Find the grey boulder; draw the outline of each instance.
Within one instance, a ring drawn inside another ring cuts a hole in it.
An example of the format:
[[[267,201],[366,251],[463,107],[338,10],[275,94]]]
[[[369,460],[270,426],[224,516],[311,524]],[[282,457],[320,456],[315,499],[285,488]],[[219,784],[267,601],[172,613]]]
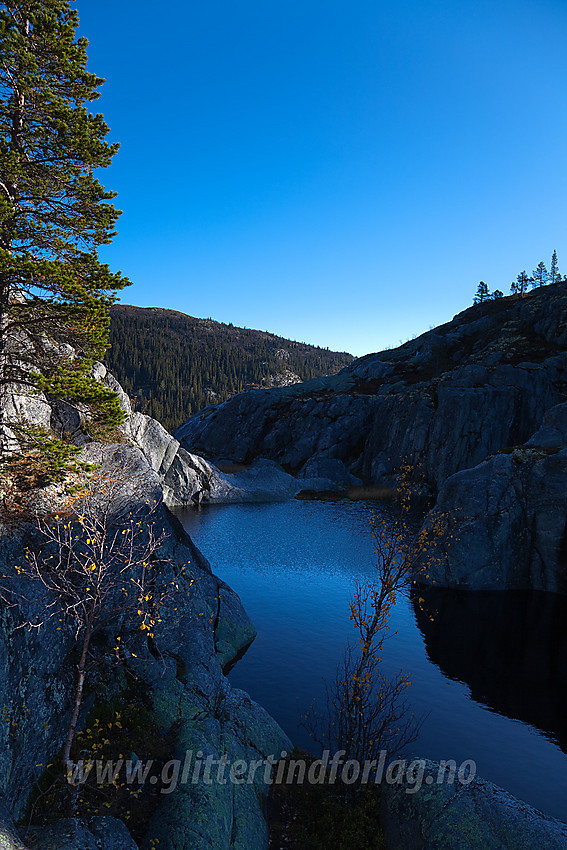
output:
[[[546,414],[542,426],[526,444],[497,454],[475,467],[453,474],[441,487],[435,508],[430,518],[443,514],[449,519],[450,537],[442,545],[443,557],[424,574],[419,575],[419,581],[475,590],[530,589],[567,593],[567,553],[565,548],[567,527],[567,403],[555,407]]]
[[[115,818],[107,817],[95,817],[86,822],[80,819],[72,818],[61,819],[51,826],[44,827],[31,830],[28,838],[29,850],[138,850],[137,845],[132,838],[123,822]]]
[[[537,850],[565,850],[567,846],[567,824],[546,816],[488,781],[475,777],[470,784],[461,784],[458,780],[437,784],[439,764],[426,760],[423,786],[414,793],[405,776],[402,783],[382,786],[382,827],[385,833],[388,850]]]

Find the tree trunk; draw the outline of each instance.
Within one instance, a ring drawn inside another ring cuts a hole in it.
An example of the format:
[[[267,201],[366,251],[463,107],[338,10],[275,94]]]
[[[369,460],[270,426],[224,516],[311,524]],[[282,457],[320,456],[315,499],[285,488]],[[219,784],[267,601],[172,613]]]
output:
[[[8,376],[7,372],[8,360],[8,351],[7,328],[9,321],[9,308],[13,287],[8,275],[0,272],[0,458],[6,453],[9,447],[9,440],[7,432],[10,424],[7,420]],[[14,96],[15,104],[11,116],[11,132],[10,145],[13,150],[23,154],[23,145],[22,134],[24,123],[24,112],[26,105],[25,95],[19,90],[17,77],[14,82]],[[18,196],[17,176],[2,175],[1,187],[9,204],[16,208]],[[0,247],[11,254],[14,233],[16,222],[12,216],[4,222],[0,238]],[[25,36],[29,36],[30,30],[30,20],[26,17],[24,21]]]
[[[95,602],[94,599],[88,616],[84,638],[81,656],[78,666],[77,685],[75,695],[74,708],[64,747],[62,753],[62,764],[64,772],[67,773],[70,756],[70,751],[75,734],[82,701],[85,673],[86,661],[92,630],[95,612]]]

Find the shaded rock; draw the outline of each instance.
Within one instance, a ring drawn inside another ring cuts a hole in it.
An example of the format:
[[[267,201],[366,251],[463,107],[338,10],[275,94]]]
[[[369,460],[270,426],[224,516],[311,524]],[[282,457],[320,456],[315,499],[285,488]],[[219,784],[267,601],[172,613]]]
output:
[[[567,447],[567,404],[561,404],[552,408],[546,413],[541,428],[526,442],[526,446],[545,449],[559,449]]]
[[[86,822],[80,819],[72,818],[61,819],[54,824],[46,827],[31,829],[29,835],[29,850],[137,850],[137,846],[131,837],[124,823],[114,817],[95,817]]]
[[[21,564],[25,546],[33,547],[36,541],[32,526],[24,526],[17,530],[2,529],[0,537],[0,563],[3,576],[2,583],[11,587],[11,593],[3,592],[4,599],[0,605],[0,696],[3,708],[3,721],[0,725],[0,789],[10,813],[16,821],[22,817],[34,782],[39,779],[49,758],[55,758],[63,743],[70,709],[70,697],[74,681],[72,655],[75,644],[70,629],[57,630],[53,620],[39,632],[21,627],[23,623],[34,618],[43,608],[46,600],[38,597],[37,583],[15,574],[13,564]]]
[[[79,407],[63,401],[59,400],[51,406],[51,416],[50,425],[51,429],[59,438],[73,442],[77,445],[83,445],[90,441],[84,432],[83,428],[84,424],[84,417]]]
[[[97,629],[92,648],[98,659],[87,681],[82,721],[99,688],[99,697],[120,703],[126,682],[134,682],[156,727],[173,742],[171,757],[185,755],[186,747],[198,740],[206,750],[230,758],[259,758],[290,746],[288,738],[266,712],[240,691],[233,693],[223,672],[256,635],[236,593],[212,574],[209,565],[162,502],[159,476],[140,449],[128,444],[90,444],[84,447],[81,458],[99,464],[101,472],[120,483],[112,508],[120,514],[146,502],[157,503],[154,534],[167,533],[159,551],[163,562],[154,584],[154,593],[163,601],[152,642],[147,639],[136,621],[123,617],[120,623],[122,663],[116,666],[112,651],[116,624]],[[49,619],[39,632],[18,628],[22,622],[33,617],[50,600],[16,576],[12,584],[17,605],[0,607],[0,695],[7,722],[0,724],[0,781],[9,811],[17,818],[23,815],[34,781],[40,777],[47,761],[54,761],[60,751],[70,718],[75,681],[76,643],[72,629]],[[265,850],[267,830],[261,801],[268,788],[260,776],[251,785],[230,785],[216,792],[203,783],[184,785],[163,796],[153,822],[161,850],[194,850],[196,835],[204,836],[206,823],[213,837],[206,846],[218,850],[241,847]],[[131,841],[103,822],[62,821],[36,833],[39,848],[129,848]],[[0,537],[0,557],[4,571],[11,572],[26,545],[34,546],[33,528],[28,526]],[[139,758],[151,758],[151,753],[139,753]],[[222,812],[231,810],[226,822]]]
[[[402,462],[420,463],[429,482],[437,488],[453,473],[477,465],[492,453],[527,440],[541,424],[545,411],[564,401],[567,376],[567,286],[560,284],[524,298],[507,298],[474,307],[456,316],[452,321],[409,342],[397,349],[362,357],[333,377],[316,379],[295,386],[242,393],[217,406],[209,406],[179,428],[175,436],[187,450],[209,458],[224,457],[236,462],[249,463],[257,457],[271,458],[295,475],[318,457],[341,461],[352,474],[377,484],[388,478]]]
[[[123,408],[128,417],[120,428],[126,439],[140,449],[152,470],[156,472],[163,491],[163,499],[168,506],[180,506],[210,502],[221,503],[266,501],[291,498],[299,488],[292,477],[288,475],[274,462],[259,460],[252,468],[235,475],[225,475],[212,464],[182,448],[177,440],[169,434],[157,420],[143,414],[131,410],[129,399],[113,376],[101,364],[97,364],[97,376],[118,394]]]
[[[28,387],[12,383],[4,388],[2,401],[3,407],[3,421],[0,425],[0,445],[3,451],[12,452],[17,452],[20,448],[15,426],[21,422],[30,422],[40,428],[48,430],[50,426],[52,412],[50,404],[43,393],[34,392]]]
[[[330,481],[333,485],[346,486],[353,486],[362,485],[362,480],[351,474],[341,460],[329,458],[322,456],[315,456],[308,461],[302,468],[296,477],[301,478],[309,478],[313,479],[320,478]]]
[[[360,483],[355,477],[351,476],[340,461],[329,461],[326,470],[333,477],[295,477],[285,472],[280,465],[266,458],[257,458],[249,467],[238,472],[222,475],[221,481],[215,481],[211,486],[208,497],[210,501],[227,503],[236,502],[251,502],[284,501],[294,497],[300,492],[308,489],[319,492],[342,488],[342,482],[353,483]],[[313,472],[325,471],[325,469],[319,470],[314,466]],[[224,487],[224,481],[228,486]]]
[[[254,760],[263,762],[269,756],[278,759],[284,747],[289,751],[291,743],[282,736],[264,710],[242,691],[228,690],[219,693],[212,716],[183,725],[178,736],[179,748],[177,755],[180,760],[200,752],[203,758],[211,758],[211,776],[215,781],[188,782],[180,786],[177,793],[167,797],[150,827],[149,835],[154,839],[159,838],[159,847],[184,848],[188,850],[223,850],[228,847],[237,850],[268,847],[268,829],[258,800],[265,795],[264,766],[252,775],[246,770],[243,783],[216,782],[219,759],[224,758],[228,761],[224,778],[228,779],[230,766],[241,760],[248,766]]]
[[[98,363],[95,368],[95,375],[118,395],[122,407],[127,417],[120,429],[127,441],[137,446],[143,453],[150,467],[158,474],[163,490],[163,497],[166,503],[172,505],[186,505],[192,503],[193,495],[199,492],[206,494],[217,484],[216,490],[230,489],[229,485],[215,480],[220,473],[200,458],[185,451],[157,420],[132,410],[129,398],[113,375],[107,371],[105,365]]]
[[[202,459],[181,449],[179,443],[155,420],[143,414],[133,412],[122,427],[123,432],[137,446],[142,450],[150,466],[158,475],[162,484],[164,500],[168,505],[182,505],[191,504],[194,495],[200,491],[207,499],[211,491],[230,490],[229,485],[225,485],[220,473]]]
[[[121,407],[128,417],[132,412],[131,402],[129,397],[113,374],[108,371],[106,367],[103,363],[97,362],[93,369],[93,375],[99,380],[106,384],[118,397]]]
[[[439,766],[436,762],[425,761],[424,785],[414,793],[405,778],[402,784],[382,785],[382,823],[388,850],[532,850],[539,847],[548,850],[565,850],[567,846],[567,824],[546,816],[537,810],[518,800],[499,787],[481,778],[476,778],[464,786],[457,779],[452,783],[436,784]],[[432,784],[426,784],[429,776]]]
[[[298,490],[300,486],[294,477],[285,472],[277,463],[263,458],[259,458],[248,468],[235,473],[225,474],[224,479],[230,484],[231,490],[226,490],[223,494],[212,492],[213,499],[217,500],[241,502],[256,501],[256,502],[285,500],[293,497]]]
[[[257,633],[251,622],[246,616],[240,600],[236,593],[227,585],[219,579],[218,584],[218,604],[214,622],[215,648],[217,659],[224,671],[233,664],[253,641]]]
[[[1,850],[29,850],[23,843],[13,822],[11,814],[3,799],[0,796],[0,846]]]
[[[444,559],[429,570],[429,580],[422,575],[419,580],[475,590],[490,589],[529,588],[567,593],[567,446],[565,424],[567,405],[563,404],[548,412],[541,429],[524,445],[495,455],[472,469],[464,470],[450,477],[441,488],[433,515],[444,514],[449,517],[454,538],[445,546]]]

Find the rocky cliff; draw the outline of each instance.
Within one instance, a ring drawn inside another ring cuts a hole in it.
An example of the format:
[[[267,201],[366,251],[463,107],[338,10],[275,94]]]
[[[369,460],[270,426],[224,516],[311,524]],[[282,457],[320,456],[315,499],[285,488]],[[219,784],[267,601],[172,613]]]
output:
[[[275,459],[294,475],[315,457],[340,459],[353,474],[377,483],[403,460],[420,461],[429,480],[438,487],[452,473],[475,465],[497,450],[524,442],[540,426],[545,410],[567,399],[567,287],[562,284],[535,291],[525,298],[510,297],[473,306],[449,322],[395,349],[362,357],[336,375],[281,389],[261,390],[240,394],[217,406],[210,406],[191,418],[175,435],[185,448],[209,458],[225,458],[246,463],[259,456]]]
[[[433,514],[443,513],[449,518],[453,535],[450,546],[445,548],[445,555],[422,580],[426,582],[474,590],[521,588],[567,593],[567,403],[552,407],[544,416],[542,426],[523,444],[496,453],[473,468],[463,470],[448,478],[441,487]]]
[[[50,619],[39,631],[19,628],[49,601],[29,592],[25,578],[10,573],[21,559],[24,547],[35,547],[34,525],[0,529],[0,560],[4,575],[12,574],[13,604],[0,606],[0,689],[3,711],[0,727],[0,843],[8,850],[150,850],[266,850],[268,839],[263,802],[266,790],[263,770],[244,782],[183,782],[142,798],[137,811],[143,822],[143,835],[134,818],[127,823],[109,814],[49,819],[45,825],[28,829],[23,842],[20,837],[34,806],[42,808],[35,782],[45,783],[47,764],[56,760],[70,719],[78,648],[71,627]],[[121,621],[118,648],[116,626],[101,627],[94,637],[95,664],[89,675],[80,724],[83,729],[109,711],[136,712],[143,718],[131,760],[155,760],[160,769],[170,757],[183,763],[188,752],[231,764],[262,762],[292,745],[268,714],[242,691],[232,689],[224,674],[256,635],[235,593],[218,578],[164,504],[158,505],[155,532],[165,534],[159,554],[165,563],[154,586],[155,594],[172,587],[151,639],[134,624]],[[128,399],[102,365],[97,375],[118,392],[128,417],[116,443],[103,445],[89,441],[82,427],[80,410],[64,404],[51,407],[47,399],[14,394],[10,402],[20,413],[71,436],[84,447],[82,456],[120,484],[116,494],[116,511],[159,500],[164,492],[171,504],[182,503],[205,489],[212,497],[241,499],[267,495],[277,481],[280,494],[292,495],[298,482],[269,462],[254,465],[245,479],[220,473],[215,467],[184,449],[156,421],[131,411]],[[383,814],[389,847],[412,846],[436,846],[432,826],[440,811],[452,819],[443,830],[447,850],[468,847],[501,847],[502,834],[508,838],[529,827],[530,840],[543,840],[546,846],[567,846],[564,826],[529,809],[497,789],[502,799],[494,800],[494,789],[481,781],[469,792],[446,799],[445,786],[433,786],[424,798],[386,789]],[[532,467],[546,458],[560,455],[554,449],[564,430],[563,410],[558,407],[548,415],[537,438]],[[353,478],[340,459],[325,455],[307,460],[302,472],[350,484]],[[52,508],[56,506],[57,492],[51,492]]]
[[[89,442],[81,429],[80,410],[64,405],[52,410],[46,398],[26,398],[15,392],[11,403],[25,415],[38,410],[42,422],[77,437],[84,444],[81,459],[94,464],[111,480],[120,482],[111,510],[118,512],[156,501],[155,533],[164,535],[159,554],[164,563],[152,592],[158,596],[167,587],[167,599],[151,637],[127,620],[100,627],[92,638],[94,668],[88,676],[80,726],[107,712],[136,712],[144,718],[141,739],[132,758],[159,763],[201,752],[215,761],[257,760],[278,754],[291,743],[270,716],[244,693],[231,687],[224,673],[255,637],[255,631],[234,591],[213,575],[209,565],[162,501],[162,483],[176,457],[175,441],[148,417],[128,419],[120,443],[104,444]],[[37,792],[36,781],[45,782],[47,765],[57,760],[69,723],[76,679],[77,645],[71,626],[54,617],[37,630],[21,627],[52,601],[47,591],[14,573],[27,547],[36,547],[35,524],[26,523],[15,528],[0,527],[0,557],[4,587],[8,583],[12,595],[0,607],[0,698],[4,709],[0,726],[0,844],[8,850],[88,850],[102,847],[129,850],[139,847],[184,850],[248,850],[267,847],[267,828],[262,804],[267,788],[261,771],[249,782],[234,784],[179,782],[173,790],[144,798],[145,836],[136,835],[136,844],[124,823],[112,817],[65,818],[28,831],[22,844],[12,821],[27,824]],[[201,484],[210,480],[210,469],[198,459],[191,459],[192,474]],[[57,509],[57,492],[51,492],[51,513]],[[101,366],[99,378],[114,382]],[[133,443],[137,436],[145,452]]]
[[[438,784],[439,763],[423,760],[423,776],[424,784],[415,794],[410,784],[404,780],[400,783],[385,786],[382,795],[382,822],[388,850],[531,850],[536,847],[551,850],[564,850],[567,846],[567,825],[545,815],[515,798],[503,789],[479,777],[464,786],[457,781]]]
[[[156,420],[144,414],[132,410],[130,399],[111,373],[101,363],[95,368],[99,379],[116,392],[127,418],[120,428],[121,440],[140,449],[150,467],[158,476],[162,489],[164,502],[170,507],[189,505],[204,502],[224,503],[276,501],[292,498],[302,489],[329,489],[334,483],[329,476],[322,477],[328,470],[314,470],[314,474],[307,479],[297,479],[287,473],[276,463],[262,458],[247,468],[227,474],[201,457],[184,449],[176,439]],[[65,418],[67,425],[66,434],[81,442],[80,412],[66,405]]]
[[[207,407],[175,432],[182,446],[206,457],[248,462],[260,456],[273,459],[296,476],[314,475],[321,466],[334,462],[335,476],[354,475],[371,484],[385,483],[404,460],[421,467],[433,493],[439,492],[438,510],[451,514],[460,543],[451,550],[445,568],[431,573],[430,580],[443,584],[477,588],[531,587],[566,592],[565,531],[567,522],[564,405],[567,398],[567,286],[563,283],[534,290],[525,297],[511,296],[471,307],[447,323],[395,349],[361,357],[337,375],[286,388],[240,394],[221,405]]]

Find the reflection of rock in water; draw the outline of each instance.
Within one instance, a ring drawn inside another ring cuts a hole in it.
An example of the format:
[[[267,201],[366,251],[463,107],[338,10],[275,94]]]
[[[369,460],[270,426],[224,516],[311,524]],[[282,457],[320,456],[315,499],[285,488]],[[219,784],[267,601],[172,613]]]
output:
[[[472,698],[503,715],[532,724],[554,739],[567,753],[567,599],[558,595],[526,591],[474,592],[440,588],[419,587],[412,594],[417,620],[424,637],[429,658],[449,677],[463,682],[470,687]]]

